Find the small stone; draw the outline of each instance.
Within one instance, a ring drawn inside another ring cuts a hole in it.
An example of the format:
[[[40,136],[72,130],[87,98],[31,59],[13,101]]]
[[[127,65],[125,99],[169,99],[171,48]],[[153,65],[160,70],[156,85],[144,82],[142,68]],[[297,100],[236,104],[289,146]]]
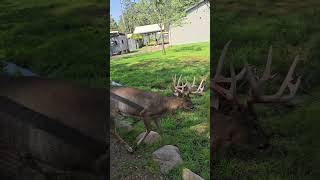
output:
[[[203,178],[196,174],[191,171],[190,169],[184,168],[182,174],[182,179],[185,180],[204,180]]]
[[[179,153],[179,151],[177,147],[172,145],[166,145],[162,147],[154,152],[153,153],[153,160],[157,162],[160,166],[160,170],[161,174],[168,174],[170,171],[171,170],[179,164],[183,162],[181,157]]]
[[[156,133],[158,132],[151,131],[150,132],[143,142],[144,143],[150,145],[160,140],[161,138],[160,134]],[[138,137],[137,135],[137,139],[136,137],[137,141],[141,139],[145,134],[147,132],[145,132],[141,133]]]

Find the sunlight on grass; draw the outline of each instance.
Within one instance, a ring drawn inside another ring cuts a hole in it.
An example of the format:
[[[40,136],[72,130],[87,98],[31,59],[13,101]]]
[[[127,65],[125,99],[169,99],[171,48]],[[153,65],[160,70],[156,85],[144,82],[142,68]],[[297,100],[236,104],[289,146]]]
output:
[[[30,69],[41,76],[57,79],[63,79],[74,80],[84,85],[88,86],[105,87],[106,81],[101,79],[106,77],[106,72],[104,67],[106,67],[106,42],[105,35],[106,31],[105,26],[105,3],[96,1],[90,2],[86,0],[68,1],[61,0],[51,1],[46,1],[16,0],[18,1],[3,0],[0,4],[1,11],[0,12],[0,61],[3,60],[15,63],[19,65]]]
[[[205,76],[209,76],[209,67],[210,57],[209,53],[210,47],[209,43],[197,43],[185,45],[174,46],[167,49],[167,55],[163,55],[159,52],[140,54],[115,60],[111,60],[110,79],[130,87],[134,87],[162,94],[168,96],[172,94],[170,88],[173,74],[181,74],[190,82],[194,77]],[[173,115],[167,115],[162,118],[161,125],[164,133],[160,142],[148,147],[144,146],[138,149],[138,153],[142,153],[146,155],[151,154],[157,149],[165,145],[170,144],[177,146],[181,154],[184,163],[172,171],[168,176],[169,179],[181,179],[181,171],[185,167],[190,169],[204,178],[209,179],[210,172],[209,168],[210,156],[210,144],[208,135],[209,129],[209,116],[210,112],[209,91],[207,90],[203,96],[193,96],[192,100],[195,105],[195,111],[190,112],[184,111],[179,111]],[[131,144],[136,143],[135,138],[140,133],[145,131],[143,124],[140,122],[135,126],[133,131],[127,133],[122,131],[122,136]],[[148,164],[154,164],[152,158],[150,157],[139,165],[144,167]],[[192,129],[197,126],[202,127],[202,132],[198,134]]]

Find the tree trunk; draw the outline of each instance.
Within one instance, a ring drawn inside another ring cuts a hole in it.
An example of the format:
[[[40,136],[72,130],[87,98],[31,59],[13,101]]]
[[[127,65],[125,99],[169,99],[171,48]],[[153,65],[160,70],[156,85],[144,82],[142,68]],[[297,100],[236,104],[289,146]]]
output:
[[[161,33],[162,49],[162,54],[165,55],[166,53],[164,43],[164,39],[163,32],[162,25],[160,25]]]

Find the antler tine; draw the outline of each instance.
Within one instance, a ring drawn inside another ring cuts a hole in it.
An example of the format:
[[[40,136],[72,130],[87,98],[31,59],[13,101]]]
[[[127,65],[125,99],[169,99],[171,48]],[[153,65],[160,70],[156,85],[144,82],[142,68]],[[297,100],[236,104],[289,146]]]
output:
[[[182,75],[180,75],[177,84],[176,82],[176,78],[177,80],[176,74],[173,79],[173,83],[174,85],[173,90],[173,94],[176,96],[187,96],[189,95],[191,91],[189,86],[190,86],[187,80],[186,81],[184,84],[182,81]],[[187,88],[185,87],[188,86]]]
[[[203,91],[205,86],[203,84],[205,81],[205,79],[202,79],[198,88],[197,91],[199,90]]]
[[[224,83],[230,83],[232,81],[231,78],[227,78],[225,77],[221,74],[223,65],[224,63],[225,57],[229,46],[232,41],[233,40],[231,40],[227,42],[227,43],[224,47],[221,55],[219,59],[217,67],[215,76],[214,77],[214,81]],[[239,74],[235,75],[236,82],[237,81],[243,79],[246,73],[246,68],[244,67],[240,72]]]
[[[262,83],[267,80],[270,79],[274,78],[277,75],[275,74],[271,75],[271,71],[272,57],[272,46],[270,46],[268,54],[268,57],[266,67],[264,72],[263,75],[260,80],[261,82]]]
[[[293,65],[291,65],[286,77],[281,86],[279,90],[275,95],[279,97],[282,95],[286,87],[290,85],[291,87],[291,82],[293,78],[292,76],[296,67],[297,64],[299,60],[299,55],[297,55],[294,60],[292,64]],[[298,80],[296,83],[298,86],[300,83],[300,76]]]
[[[246,61],[245,60],[245,65],[247,69],[247,76],[251,89],[252,95],[256,97],[254,98],[258,98],[262,95],[261,90],[263,85],[265,81],[274,77],[274,75],[271,75],[271,71],[272,55],[272,46],[270,46],[268,54],[268,56],[266,65],[265,70],[262,77],[257,81],[255,78],[255,74],[252,72],[252,68],[250,67]]]
[[[230,41],[228,41],[226,45],[224,47],[221,55],[219,59],[217,67],[216,72],[214,79],[214,80],[218,80],[220,75],[220,77],[222,76],[221,73],[225,57],[229,46],[232,41],[231,39]]]
[[[254,97],[250,97],[248,101],[248,102],[253,103],[266,103],[285,102],[290,100],[293,98],[297,91],[301,82],[301,76],[299,76],[296,82],[297,83],[292,83],[293,78],[292,76],[299,60],[299,56],[296,56],[293,62],[290,67],[285,79],[284,80],[279,89],[274,95],[270,95],[264,96],[266,95],[261,95],[260,88],[261,90],[261,86],[258,85],[255,80],[252,76],[250,78],[251,71],[249,67],[248,74],[249,82],[252,88],[254,95]],[[287,87],[289,88],[289,94],[284,96],[283,95],[284,92]]]
[[[173,77],[172,75],[173,85],[175,88],[176,84],[176,73]]]
[[[224,47],[218,63],[216,73],[209,87],[216,92],[218,96],[215,98],[224,97],[227,101],[232,101],[239,104],[240,103],[237,97],[237,81],[243,78],[245,75],[250,87],[250,94],[247,99],[246,106],[253,103],[266,103],[285,102],[291,100],[295,95],[301,83],[301,75],[297,78],[296,82],[293,82],[293,75],[296,67],[299,61],[299,56],[296,56],[288,71],[288,72],[278,91],[272,95],[264,95],[262,90],[266,81],[273,78],[276,74],[271,75],[272,56],[273,50],[271,45],[269,48],[268,55],[266,65],[262,76],[260,79],[257,75],[257,72],[253,72],[253,66],[249,65],[247,61],[244,61],[244,67],[239,74],[236,75],[234,66],[232,62],[230,62],[230,71],[231,77],[226,78],[221,74],[223,65],[228,47],[232,41],[228,41],[228,42]],[[221,84],[225,83],[230,83],[230,87],[228,89],[221,85]],[[283,95],[287,87],[289,90],[289,94]],[[218,108],[218,101],[215,101],[214,107]],[[199,87],[197,91],[200,91],[200,86],[201,88],[203,82],[201,82]]]
[[[196,91],[192,91],[191,93],[196,94],[202,94],[204,90],[205,86],[204,87],[205,78],[203,78],[200,83]]]
[[[236,100],[237,96],[236,98],[236,83],[235,72],[234,67],[232,61],[230,64],[230,72],[232,81],[231,82],[230,90],[233,100]]]
[[[178,80],[177,86],[180,86],[180,81],[182,76],[181,74]]]
[[[177,75],[175,74],[173,78],[172,76],[173,81],[172,88],[173,94],[176,96],[181,96],[182,93],[183,95],[183,88],[184,87],[180,86],[180,81],[182,76],[181,74],[178,80],[178,83],[177,80]]]
[[[235,75],[235,71],[232,63],[230,63],[230,68],[231,76],[233,77],[227,78],[222,75],[221,74],[222,68],[226,54],[228,47],[231,42],[231,39],[224,47],[218,63],[216,73],[214,78],[213,81],[210,86],[214,90],[221,96],[222,96],[228,100],[237,100],[232,98],[236,97],[234,94],[236,93],[236,89],[235,82],[243,78],[246,73],[246,67],[244,67],[238,75]],[[219,85],[218,83],[230,83],[231,85],[229,89],[225,89],[224,87]]]

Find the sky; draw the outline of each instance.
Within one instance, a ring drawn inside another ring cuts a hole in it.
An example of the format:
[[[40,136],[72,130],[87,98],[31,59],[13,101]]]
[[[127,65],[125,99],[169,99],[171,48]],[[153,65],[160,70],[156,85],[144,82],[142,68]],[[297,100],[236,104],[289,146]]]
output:
[[[121,9],[120,0],[110,0],[110,13],[117,23],[118,23],[119,19],[119,17],[121,14]],[[139,0],[131,0],[131,2],[139,2]]]
[[[120,0],[110,0],[110,13],[115,20],[117,23],[119,19],[119,17],[121,14]]]

